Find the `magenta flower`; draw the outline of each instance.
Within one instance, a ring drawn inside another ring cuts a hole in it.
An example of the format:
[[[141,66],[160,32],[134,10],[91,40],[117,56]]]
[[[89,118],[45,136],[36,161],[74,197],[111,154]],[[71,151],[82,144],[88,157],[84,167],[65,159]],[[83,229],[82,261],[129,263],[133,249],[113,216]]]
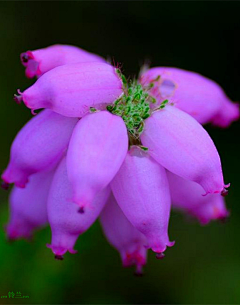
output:
[[[104,62],[104,59],[94,54],[88,52],[79,48],[74,46],[64,45],[54,45],[46,48],[34,51],[29,51],[22,53],[20,57],[22,63],[26,68],[25,73],[28,78],[32,78],[35,76],[39,77],[43,74],[52,69],[58,66],[75,63],[88,62]]]
[[[109,187],[102,190],[97,195],[91,203],[91,205],[83,216],[78,213],[78,207],[70,201],[72,194],[72,186],[68,178],[66,163],[66,158],[63,158],[58,167],[54,176],[53,182],[50,190],[47,202],[48,218],[52,233],[52,244],[47,246],[51,248],[57,259],[63,259],[62,255],[68,251],[73,254],[77,252],[73,248],[78,236],[86,231],[98,217],[103,207],[106,202],[110,192],[110,188]]]
[[[202,196],[202,188],[196,183],[182,178],[168,171],[167,170],[167,175],[169,183],[172,202],[172,206],[177,209],[198,219],[201,224],[204,225],[208,224],[212,220],[225,220],[229,216],[229,212],[226,208],[223,196],[219,194],[210,194],[207,196]]]
[[[154,86],[150,93],[156,98],[159,104],[166,99],[171,99],[174,103],[176,107],[186,112],[195,118],[201,124],[211,123],[214,125],[222,127],[227,127],[234,121],[239,119],[240,113],[238,104],[232,103],[223,90],[217,83],[199,74],[192,72],[170,67],[158,67],[147,70],[141,77],[140,82],[144,85],[149,84],[160,75],[160,77],[157,82],[159,86]]]
[[[10,199],[10,219],[6,229],[8,239],[12,240],[20,238],[24,238],[28,239],[32,237],[33,230],[40,228],[48,223],[47,210],[47,200],[52,180],[54,174],[54,170],[49,171],[43,171],[31,176],[28,184],[26,188],[20,188],[16,186],[12,189]]]
[[[124,267],[128,267],[136,264],[136,275],[142,275],[142,267],[146,264],[147,254],[147,250],[146,246],[147,242],[146,237],[138,230],[134,227],[124,214],[118,204],[113,194],[111,194],[100,216],[100,221],[105,235],[110,244],[118,250],[120,254],[122,261]]]
[[[88,229],[99,216],[105,234],[108,240],[119,252],[124,266],[136,265],[136,274],[141,275],[143,267],[146,263],[148,248],[155,252],[157,258],[163,258],[166,248],[174,245],[174,241],[169,241],[168,230],[171,205],[195,217],[204,225],[214,219],[223,219],[228,216],[223,197],[227,194],[227,186],[224,182],[220,157],[212,140],[200,123],[211,122],[223,127],[228,125],[239,116],[238,106],[232,103],[217,84],[197,74],[172,68],[155,68],[147,71],[137,80],[127,82],[120,70],[112,66],[97,56],[71,46],[53,46],[45,49],[23,53],[21,57],[28,77],[38,76],[37,81],[29,88],[14,97],[17,102],[23,101],[26,106],[32,110],[46,108],[26,124],[16,137],[12,145],[9,165],[2,175],[3,187],[7,188],[8,184],[15,183],[10,199],[10,220],[7,226],[7,233],[10,239],[29,238],[33,230],[40,227],[48,222],[52,232],[51,248],[56,258],[61,260],[66,252],[75,253],[74,246],[79,236]]]

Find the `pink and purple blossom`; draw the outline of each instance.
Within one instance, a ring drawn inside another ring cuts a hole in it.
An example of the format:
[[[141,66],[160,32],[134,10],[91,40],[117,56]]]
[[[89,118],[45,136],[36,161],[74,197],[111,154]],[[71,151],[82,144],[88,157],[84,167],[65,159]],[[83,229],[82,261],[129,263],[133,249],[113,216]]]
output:
[[[223,196],[227,195],[229,184],[225,184],[220,157],[213,141],[201,124],[210,123],[222,127],[226,127],[239,118],[239,108],[236,103],[232,103],[218,84],[198,74],[174,68],[161,67],[149,69],[141,75],[139,80],[127,81],[122,72],[99,57],[72,46],[55,45],[44,49],[22,53],[21,60],[26,69],[26,77],[38,77],[35,83],[14,98],[18,102],[22,101],[32,111],[43,109],[25,125],[17,135],[12,144],[9,163],[2,175],[3,186],[14,183],[10,198],[10,220],[6,230],[9,239],[29,238],[34,230],[49,223],[52,233],[52,242],[48,244],[57,259],[62,259],[65,252],[76,253],[74,246],[79,236],[83,233],[99,218],[105,235],[110,244],[119,251],[122,262],[125,267],[136,265],[136,272],[139,276],[146,262],[148,249],[156,253],[156,258],[163,258],[167,247],[174,246],[174,235],[169,238],[168,231],[171,208],[176,208],[198,219],[201,224],[208,224],[211,220],[227,218],[228,213]]]

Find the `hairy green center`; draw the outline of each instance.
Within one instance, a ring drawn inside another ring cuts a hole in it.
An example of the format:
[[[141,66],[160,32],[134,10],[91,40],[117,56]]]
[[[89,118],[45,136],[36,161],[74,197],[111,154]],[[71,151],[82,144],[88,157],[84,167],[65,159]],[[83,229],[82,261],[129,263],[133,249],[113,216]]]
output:
[[[107,110],[113,114],[121,116],[125,123],[129,133],[133,138],[138,139],[140,135],[144,129],[144,121],[150,116],[153,110],[150,105],[156,103],[156,99],[150,95],[150,89],[154,87],[154,83],[159,80],[160,76],[146,87],[144,87],[136,81],[127,82],[125,77],[118,68],[117,71],[123,82],[124,87],[124,91],[123,95],[112,104],[107,106]],[[168,102],[167,100],[161,103],[160,108],[164,108]]]

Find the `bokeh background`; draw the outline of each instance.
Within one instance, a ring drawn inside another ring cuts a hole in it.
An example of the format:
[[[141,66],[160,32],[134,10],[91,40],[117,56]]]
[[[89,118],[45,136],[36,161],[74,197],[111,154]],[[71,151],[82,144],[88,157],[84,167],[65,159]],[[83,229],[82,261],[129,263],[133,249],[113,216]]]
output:
[[[8,218],[7,192],[0,191],[0,296],[19,291],[24,295],[29,295],[29,300],[5,299],[0,298],[0,303],[57,304],[55,303],[96,304],[231,304],[240,303],[240,252],[239,241],[240,227],[239,124],[235,122],[229,129],[222,130],[206,126],[220,152],[226,181],[232,183],[230,193],[226,200],[232,216],[227,224],[212,223],[204,228],[194,222],[189,222],[180,214],[172,213],[169,230],[171,239],[176,241],[175,246],[167,251],[164,261],[156,260],[154,254],[150,253],[144,276],[140,278],[133,277],[133,269],[123,269],[118,254],[107,242],[103,236],[99,223],[94,224],[89,231],[81,236],[76,246],[79,252],[76,256],[67,254],[64,261],[55,261],[51,251],[44,246],[50,239],[50,230],[47,228],[37,233],[32,243],[21,241],[9,244],[5,238],[3,227]],[[24,70],[19,61],[19,54],[24,51],[37,49],[56,43],[63,43],[75,45],[122,63],[125,75],[136,75],[142,63],[146,60],[150,60],[152,66],[165,65],[178,67],[196,71],[217,81],[226,91],[232,100],[240,100],[240,47],[239,43],[240,21],[239,15],[240,2],[90,2],[0,2],[0,98],[1,102],[0,119],[0,171],[7,167],[10,145],[17,132],[31,116],[30,111],[22,105],[16,105],[11,99],[17,88],[24,89],[34,81],[25,79]]]

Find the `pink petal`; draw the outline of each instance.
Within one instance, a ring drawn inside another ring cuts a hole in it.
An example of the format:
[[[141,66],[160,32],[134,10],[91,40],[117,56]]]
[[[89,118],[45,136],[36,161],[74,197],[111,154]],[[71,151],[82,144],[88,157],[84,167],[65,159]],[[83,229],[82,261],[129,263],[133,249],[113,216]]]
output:
[[[99,193],[94,199],[89,209],[84,214],[78,213],[79,207],[69,200],[72,196],[72,188],[68,178],[66,164],[66,158],[63,158],[56,171],[50,191],[48,201],[48,217],[52,233],[52,240],[51,245],[48,245],[56,256],[56,258],[59,258],[68,251],[73,254],[77,252],[74,248],[75,243],[79,235],[83,233],[92,225],[99,215],[110,193],[110,188],[106,188]]]
[[[50,109],[60,114],[71,117],[80,117],[89,112],[90,107],[102,108],[108,104],[114,102],[122,93],[122,81],[115,71],[116,69],[108,64],[95,62],[93,63],[85,63],[66,65],[54,68],[46,73],[41,77],[29,88],[24,91],[22,95],[22,99],[27,107],[33,110],[44,108]]]
[[[209,135],[201,125],[194,119],[186,113],[173,106],[167,105],[164,109],[154,112],[145,122],[145,128],[141,136],[141,140],[143,145],[149,148],[149,153],[157,162],[170,171],[188,180],[194,181],[200,184],[204,189],[206,193],[219,193],[223,191],[225,186],[223,181],[223,177],[220,158],[215,146]]]
[[[226,218],[229,214],[227,210],[225,205],[224,198],[219,194],[211,194],[208,196],[202,196],[203,191],[202,187],[198,184],[194,182],[184,179],[170,172],[167,172],[169,183],[172,202],[173,207],[182,210],[187,213],[195,217],[199,220],[201,224],[206,224],[213,220],[219,219],[222,220]]]
[[[212,123],[213,125],[218,126],[224,128],[229,127],[229,126],[233,121],[237,121],[238,120],[240,116],[240,112],[239,105],[238,103],[233,103],[227,100],[224,101],[223,105],[214,117],[213,116]]]
[[[31,238],[32,234],[34,230],[43,226],[47,224],[48,221],[47,216],[47,199],[53,176],[54,170],[51,171],[38,173],[31,176],[27,187],[23,189],[16,187],[15,186],[11,192],[10,199],[10,219],[6,229],[8,238],[11,240],[22,238],[26,238],[27,239]]]
[[[10,155],[10,161],[7,168],[2,175],[2,179],[7,183],[14,183],[19,187],[25,187],[29,176],[35,173],[54,166],[58,163],[67,147],[74,127],[78,120],[74,118],[68,118],[55,113],[49,110],[44,110],[35,117],[32,118],[19,132],[13,142]]]
[[[170,194],[165,169],[159,165],[146,153],[136,146],[133,146],[127,155],[124,162],[119,171],[111,183],[111,187],[114,195],[123,212],[135,228],[145,235],[148,241],[148,247],[152,249],[154,252],[161,253],[165,251],[167,246],[172,247],[173,243],[169,241],[168,234],[168,225],[170,213]]]
[[[160,76],[159,81],[155,82],[155,86],[152,90],[152,94],[160,102],[166,99],[171,99],[178,108],[186,112],[195,118],[199,123],[203,124],[211,122],[222,127],[228,126],[231,122],[239,118],[239,106],[231,102],[222,89],[217,83],[197,73],[176,68],[166,67],[157,67],[148,70],[147,72],[143,74],[140,80],[142,84],[147,85],[159,76]],[[218,120],[213,119],[220,113],[222,114],[222,118]],[[233,112],[228,113],[227,107],[234,108]]]
[[[118,205],[112,193],[111,194],[106,205],[101,213],[100,217],[100,221],[104,232],[106,237],[111,245],[118,250],[122,258],[123,266],[128,267],[136,264],[138,273],[141,270],[142,266],[146,264],[147,250],[145,246],[147,243],[145,236],[140,232],[131,224],[122,211]]]
[[[123,120],[118,116],[113,115],[105,110],[87,115],[81,119],[75,128],[70,142],[67,157],[67,163],[69,178],[73,187],[73,201],[83,208],[91,203],[96,194],[109,184],[119,169],[126,155],[128,147],[128,141],[127,130]]]
[[[99,56],[93,54],[74,46],[66,45],[53,45],[46,48],[41,49],[33,51],[28,51],[21,54],[21,59],[22,63],[26,68],[25,72],[27,77],[31,78],[35,76],[40,76],[50,70],[58,66],[75,63],[88,62],[104,62],[105,60]]]

